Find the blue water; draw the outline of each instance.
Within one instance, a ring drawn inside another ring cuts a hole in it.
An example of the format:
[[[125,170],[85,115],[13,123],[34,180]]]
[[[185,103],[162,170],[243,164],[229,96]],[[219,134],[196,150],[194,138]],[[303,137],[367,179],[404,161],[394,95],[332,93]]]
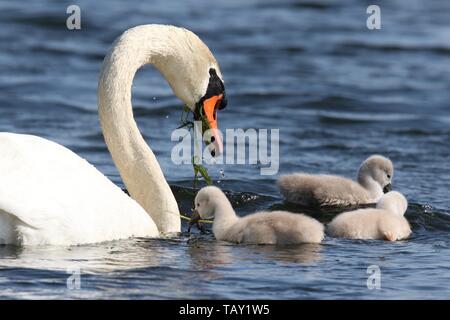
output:
[[[16,248],[9,246],[0,247],[0,298],[112,298],[139,299],[143,298],[324,299],[397,299],[450,298],[450,198],[450,25],[448,21],[450,5],[449,1],[368,1],[354,0],[332,1],[257,0],[197,1],[46,1],[24,3],[17,1],[0,1],[0,131],[36,134],[61,143],[87,159],[116,183],[123,186],[105,146],[97,118],[96,105],[97,77],[102,60],[113,40],[128,27],[150,23],[176,24],[192,30],[206,42],[218,60],[225,78],[229,104],[219,115],[220,128],[280,128],[280,174],[296,171],[332,173],[353,177],[360,162],[373,152],[391,157],[395,166],[394,187],[407,196],[410,206],[406,215],[413,228],[412,238],[402,242],[360,241],[326,238],[323,244],[284,247],[232,245],[215,241],[211,234],[185,233],[173,239],[135,239],[77,247]],[[150,67],[138,72],[133,91],[133,104],[140,129],[155,152],[184,212],[188,212],[192,199],[192,167],[172,165],[170,133],[179,125],[182,105],[159,74]],[[229,195],[239,214],[244,215],[261,209],[280,208],[296,209],[284,204],[275,186],[276,176],[260,176],[258,165],[222,165],[209,167],[210,174]],[[82,30],[70,31],[65,28],[66,9],[69,4],[79,4],[82,12]],[[366,7],[375,2],[381,6],[382,29],[370,31],[366,27]],[[370,264],[381,268],[381,290],[369,290],[366,284]],[[68,268],[80,268],[81,289],[72,291],[67,288]],[[326,224],[333,215],[308,212]]]

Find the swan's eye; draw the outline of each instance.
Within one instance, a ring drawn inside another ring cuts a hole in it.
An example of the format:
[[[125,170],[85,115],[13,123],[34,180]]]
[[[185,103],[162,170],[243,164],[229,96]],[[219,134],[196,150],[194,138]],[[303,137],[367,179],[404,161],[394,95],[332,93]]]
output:
[[[200,207],[200,203],[197,203],[197,207]]]
[[[392,178],[391,177],[391,175],[389,174],[387,174],[388,179]]]

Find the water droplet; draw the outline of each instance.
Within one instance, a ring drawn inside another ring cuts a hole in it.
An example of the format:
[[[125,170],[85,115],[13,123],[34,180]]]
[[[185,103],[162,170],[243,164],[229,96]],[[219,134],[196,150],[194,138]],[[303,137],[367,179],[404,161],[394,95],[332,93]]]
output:
[[[425,204],[423,205],[424,213],[431,213],[433,209],[432,205],[428,204]]]

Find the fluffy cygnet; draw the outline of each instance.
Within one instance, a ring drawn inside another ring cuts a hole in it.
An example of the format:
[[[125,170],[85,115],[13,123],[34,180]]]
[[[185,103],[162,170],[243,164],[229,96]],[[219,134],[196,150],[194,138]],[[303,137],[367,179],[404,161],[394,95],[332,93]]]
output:
[[[327,226],[327,232],[330,236],[357,239],[376,239],[394,241],[406,238],[411,234],[410,226],[404,215],[407,209],[408,203],[404,196],[400,192],[392,191],[382,196],[375,208],[357,210],[343,213],[334,218]]]
[[[393,164],[388,158],[378,155],[373,155],[364,161],[358,170],[357,181],[338,176],[328,175],[317,175],[302,173],[297,173],[283,176],[279,178],[278,185],[281,193],[287,201],[305,206],[347,206],[352,205],[376,203],[384,193],[389,192],[392,188],[391,184],[393,176]]]
[[[324,237],[324,228],[322,224],[313,218],[300,214],[296,214],[284,211],[262,212],[255,213],[244,217],[237,216],[231,204],[224,193],[218,188],[213,186],[209,186],[200,190],[195,199],[195,208],[193,216],[191,220],[191,225],[200,219],[214,219],[213,225],[212,229],[216,239],[236,243],[263,244],[287,244],[310,243],[320,243]]]

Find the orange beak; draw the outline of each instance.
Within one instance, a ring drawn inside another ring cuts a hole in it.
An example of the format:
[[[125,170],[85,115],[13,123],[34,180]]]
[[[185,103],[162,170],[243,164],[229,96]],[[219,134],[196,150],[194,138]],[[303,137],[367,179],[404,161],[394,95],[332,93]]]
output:
[[[212,134],[210,143],[211,142],[213,146],[211,149],[211,156],[215,156],[219,154],[222,154],[223,150],[223,145],[222,140],[219,133],[217,122],[217,110],[223,98],[223,93],[212,97],[208,99],[204,100],[203,105],[204,114],[206,115],[206,118]]]

